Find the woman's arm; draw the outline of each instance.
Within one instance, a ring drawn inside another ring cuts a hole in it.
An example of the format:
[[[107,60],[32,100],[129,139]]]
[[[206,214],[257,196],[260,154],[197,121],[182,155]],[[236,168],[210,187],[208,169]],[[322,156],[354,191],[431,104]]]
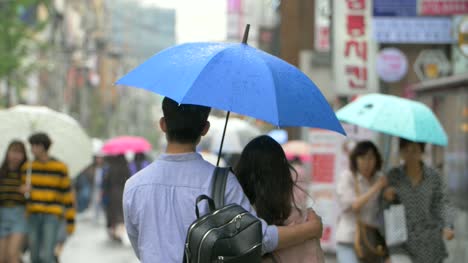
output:
[[[354,212],[358,212],[373,196],[377,195],[381,192],[383,188],[385,188],[387,184],[387,180],[385,176],[381,176],[372,186],[367,192],[358,196],[354,201],[351,206],[351,208]]]
[[[443,230],[443,235],[445,239],[450,240],[454,238],[453,223],[453,212],[449,202],[446,190],[446,186],[441,177],[435,170],[433,176],[435,182],[433,196],[432,204],[431,209],[432,209],[431,213],[435,218],[441,226]]]

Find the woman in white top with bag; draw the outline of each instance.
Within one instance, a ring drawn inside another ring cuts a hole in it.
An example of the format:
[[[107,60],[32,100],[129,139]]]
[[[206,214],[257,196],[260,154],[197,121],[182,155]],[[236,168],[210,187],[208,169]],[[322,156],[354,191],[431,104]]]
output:
[[[357,236],[358,220],[363,223],[371,227],[378,227],[379,198],[382,190],[387,184],[386,177],[381,175],[379,171],[382,165],[382,160],[377,148],[371,141],[362,141],[357,144],[352,151],[349,157],[350,165],[349,170],[344,171],[338,179],[336,192],[339,206],[339,211],[336,234],[337,246],[337,258],[339,263],[356,263],[361,261],[357,255],[355,245]],[[385,258],[381,257],[382,261]]]

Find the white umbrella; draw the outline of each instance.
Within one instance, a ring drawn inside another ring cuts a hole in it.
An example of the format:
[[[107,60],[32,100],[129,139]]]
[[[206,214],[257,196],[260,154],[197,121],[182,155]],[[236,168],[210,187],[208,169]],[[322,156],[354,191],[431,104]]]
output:
[[[261,131],[256,127],[248,122],[244,120],[236,118],[231,118],[228,123],[226,132],[225,139],[223,146],[223,153],[241,153],[243,149],[249,141],[258,136],[261,135]],[[225,118],[210,117],[210,130],[207,135],[203,140],[209,140],[209,146],[210,151],[217,154],[218,153],[225,123]]]
[[[92,144],[91,140],[77,121],[65,114],[54,111],[46,107],[36,106],[29,106],[19,105],[6,110],[0,110],[0,150],[1,148],[0,157],[2,161],[8,144],[13,140],[18,139],[26,143],[28,138],[32,133],[39,132],[44,132],[50,136],[52,143],[49,153],[52,156],[65,163],[68,167],[70,176],[73,177],[78,175],[78,173],[92,163]]]

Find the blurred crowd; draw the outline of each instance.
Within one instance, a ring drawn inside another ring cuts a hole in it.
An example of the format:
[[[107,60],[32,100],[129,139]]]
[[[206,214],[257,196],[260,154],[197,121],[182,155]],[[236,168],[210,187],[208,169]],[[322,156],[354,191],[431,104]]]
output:
[[[0,262],[20,262],[24,254],[29,254],[31,263],[59,262],[61,252],[68,236],[75,232],[75,222],[77,213],[88,211],[93,214],[95,222],[99,223],[99,218],[105,215],[106,226],[110,239],[120,243],[125,235],[123,224],[122,195],[126,180],[151,162],[145,153],[137,153],[126,157],[124,154],[110,155],[105,156],[99,152],[95,154],[93,163],[72,180],[66,164],[60,160],[60,156],[51,156],[48,151],[53,143],[48,134],[40,132],[31,135],[28,140],[33,157],[28,161],[27,147],[21,140],[13,140],[7,147],[5,156],[0,168]]]

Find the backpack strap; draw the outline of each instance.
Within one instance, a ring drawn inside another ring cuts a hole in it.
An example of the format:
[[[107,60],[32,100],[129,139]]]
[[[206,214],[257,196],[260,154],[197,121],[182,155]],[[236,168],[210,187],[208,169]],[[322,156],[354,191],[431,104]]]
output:
[[[224,198],[226,185],[228,176],[230,169],[229,167],[216,167],[213,173],[214,173],[214,177],[212,191],[212,200],[213,198],[215,204],[215,208],[218,209],[224,206]]]

